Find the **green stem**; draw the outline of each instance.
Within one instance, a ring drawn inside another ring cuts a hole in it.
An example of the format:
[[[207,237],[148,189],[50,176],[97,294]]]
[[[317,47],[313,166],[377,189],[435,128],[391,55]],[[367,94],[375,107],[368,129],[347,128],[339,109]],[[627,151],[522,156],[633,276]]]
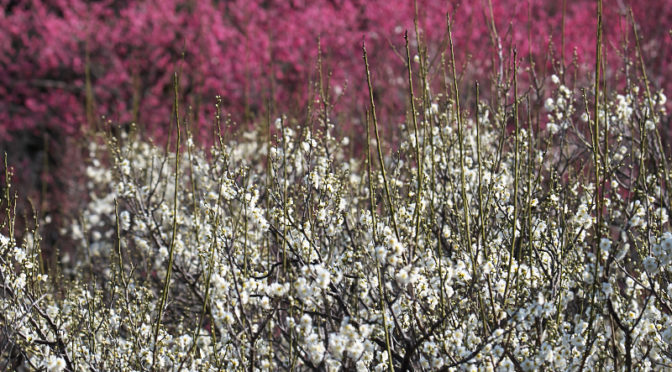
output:
[[[367,139],[366,143],[367,169],[370,203],[370,210],[372,221],[372,231],[374,246],[374,251],[377,240],[376,237],[376,230],[377,226],[376,221],[374,187],[372,178],[370,148],[370,133],[369,116],[367,111],[366,120],[366,135]],[[380,297],[379,304],[382,317],[386,345],[388,356],[389,371],[394,372],[394,367],[392,357],[390,337],[385,313],[384,288],[382,284],[383,278],[381,267],[376,254],[374,252],[374,259],[376,263],[377,274]]]
[[[180,131],[178,90],[179,84],[177,71],[174,75],[174,112],[177,128],[177,136],[175,162],[175,175],[173,211],[172,234],[169,253],[168,265],[163,287],[154,333],[154,341],[152,363],[150,370],[154,370],[155,365],[158,345],[158,339],[163,311],[165,305],[167,300],[172,271],[177,231],[177,211],[179,183],[179,165],[180,151],[181,131]]]
[[[508,267],[504,296],[506,298],[508,293],[508,289],[510,284],[511,270],[516,243],[517,235],[518,204],[519,178],[519,132],[520,132],[518,116],[517,78],[517,51],[515,48],[513,52],[514,60],[513,82],[514,94],[514,111],[513,113],[515,125],[514,154],[514,190],[513,199],[514,215],[512,221],[512,227]],[[516,270],[518,272],[518,264]]]
[[[450,18],[448,17],[447,22],[448,26],[449,43],[451,54],[451,63],[453,78],[453,85],[455,106],[458,130],[459,159],[460,163],[461,195],[463,207],[465,230],[464,243],[469,252],[471,261],[474,278],[476,278],[476,266],[477,268],[476,258],[473,253],[471,241],[470,220],[469,208],[466,190],[466,184],[464,160],[464,150],[463,125],[462,121],[456,70]]]
[[[416,205],[414,213],[415,221],[415,246],[418,247],[420,223],[420,211],[422,198],[423,176],[423,160],[420,153],[420,148],[417,118],[415,106],[415,98],[413,89],[411,61],[407,31],[404,36],[405,42],[407,61],[408,80],[409,88],[410,101],[412,121],[413,122],[415,139],[415,148],[417,167],[417,182]],[[411,262],[414,257],[410,257]]]
[[[395,208],[392,200],[383,157],[381,143],[378,128],[373,92],[367,55],[365,44],[362,45],[368,88],[371,110],[371,115],[374,125],[374,130],[376,138],[376,142],[378,157],[381,167],[381,171],[384,182],[384,189],[389,206],[394,230],[397,239],[399,240],[400,236],[395,215]]]

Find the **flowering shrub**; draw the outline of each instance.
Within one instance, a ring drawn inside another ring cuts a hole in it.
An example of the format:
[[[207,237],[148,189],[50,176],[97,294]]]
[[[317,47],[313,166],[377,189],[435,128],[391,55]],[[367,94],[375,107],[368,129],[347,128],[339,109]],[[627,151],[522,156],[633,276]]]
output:
[[[454,109],[458,102],[442,94],[415,99],[398,153],[385,152],[374,110],[366,124],[365,154],[353,157],[344,150],[350,139],[334,136],[334,122],[324,106],[319,118],[303,126],[280,117],[272,127],[223,135],[218,114],[213,147],[199,148],[177,120],[175,151],[143,141],[136,131],[90,141],[87,172],[90,201],[65,233],[78,244],[64,253],[58,270],[46,271],[41,261],[39,228],[18,242],[13,233],[11,192],[5,194],[7,232],[0,238],[0,294],[1,354],[8,365],[51,370],[342,370],[523,370],[671,368],[672,352],[672,234],[669,230],[669,169],[659,130],[666,115],[664,93],[632,87],[617,94],[601,94],[593,110],[586,106],[587,99],[552,75],[553,92],[544,104],[548,123],[545,128],[530,118],[529,97],[518,95],[516,80],[507,101],[494,106],[480,101],[470,117]]]

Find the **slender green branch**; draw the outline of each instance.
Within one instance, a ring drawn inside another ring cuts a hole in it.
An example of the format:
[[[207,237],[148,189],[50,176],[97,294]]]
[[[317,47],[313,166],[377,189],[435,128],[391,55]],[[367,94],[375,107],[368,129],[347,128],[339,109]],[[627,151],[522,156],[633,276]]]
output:
[[[594,204],[596,209],[595,242],[593,249],[595,258],[593,274],[593,284],[591,289],[589,325],[586,331],[588,342],[593,337],[596,312],[594,304],[598,285],[598,270],[600,258],[599,245],[602,235],[603,201],[601,193],[602,189],[600,180],[601,162],[599,141],[600,115],[600,89],[602,49],[602,0],[597,0],[597,7],[596,54],[594,84],[594,100],[593,113],[594,117],[592,129],[592,148],[594,168]],[[587,348],[583,354],[580,369],[583,369],[591,348]]]
[[[175,169],[173,209],[172,235],[170,245],[167,270],[162,291],[154,333],[154,340],[151,370],[154,370],[158,348],[158,339],[163,312],[167,300],[171,277],[174,257],[175,246],[177,231],[177,214],[179,183],[179,166],[180,152],[181,132],[180,127],[178,90],[179,84],[177,71],[174,75],[174,112],[177,129],[177,135],[175,161]]]
[[[514,142],[514,175],[513,180],[514,184],[513,203],[513,214],[511,230],[511,237],[509,258],[504,296],[507,296],[511,278],[511,270],[518,237],[517,236],[518,204],[519,180],[519,135],[520,131],[518,115],[517,76],[517,51],[515,48],[513,52],[514,64],[513,78],[514,100],[513,117],[515,125]],[[518,270],[519,264],[517,266],[516,272]]]
[[[417,181],[416,206],[414,211],[415,229],[415,245],[418,249],[419,232],[420,226],[420,212],[422,199],[423,177],[423,160],[420,151],[420,146],[418,130],[417,116],[415,106],[415,98],[413,89],[412,72],[408,36],[408,32],[404,34],[406,51],[409,90],[411,114],[414,129],[415,143],[415,151],[417,166]],[[410,257],[411,262],[413,257]]]
[[[488,257],[488,251],[485,247],[486,238],[485,219],[483,204],[483,196],[482,173],[482,156],[480,124],[480,108],[479,110],[480,94],[479,84],[478,81],[475,85],[476,103],[475,107],[476,123],[476,136],[477,152],[478,174],[478,198],[479,214],[481,238],[481,245],[483,248],[486,261]]]
[[[375,205],[375,191],[372,177],[370,147],[370,118],[367,110],[366,121],[366,154],[367,170],[370,205],[370,210],[372,221],[372,231],[374,250],[375,251],[377,240],[376,232],[377,226]],[[380,266],[381,265],[375,252],[373,258],[376,263],[376,267],[380,300],[379,300],[380,312],[381,310],[386,345],[388,356],[388,361],[389,371],[393,372],[394,368],[391,349],[391,342],[387,322],[385,310],[386,310],[384,298],[383,273]]]
[[[365,61],[365,67],[371,110],[371,116],[373,120],[375,136],[376,136],[376,142],[378,157],[381,167],[381,171],[384,183],[384,188],[389,207],[394,230],[397,239],[400,239],[400,235],[396,220],[395,206],[393,204],[388,180],[386,172],[381,143],[378,129],[378,125],[375,107],[373,91],[371,80],[370,72],[365,44],[362,44],[364,63]]]
[[[450,17],[447,15],[447,24],[449,40],[449,44],[451,55],[451,64],[453,79],[453,88],[455,107],[455,114],[457,119],[458,131],[458,139],[459,153],[461,188],[461,195],[463,207],[465,231],[464,239],[464,243],[469,252],[472,265],[472,270],[475,277],[477,264],[472,248],[470,225],[470,215],[467,195],[466,190],[466,184],[464,158],[464,144],[463,127],[460,104],[455,61],[454,47],[452,37],[452,33]]]

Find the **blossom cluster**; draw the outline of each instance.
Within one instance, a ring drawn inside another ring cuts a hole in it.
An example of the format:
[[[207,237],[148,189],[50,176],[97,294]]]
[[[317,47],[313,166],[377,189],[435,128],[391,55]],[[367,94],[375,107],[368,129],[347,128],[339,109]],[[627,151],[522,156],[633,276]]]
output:
[[[552,92],[545,104],[548,126],[526,121],[524,99],[515,92],[498,105],[479,102],[470,115],[457,114],[455,98],[440,94],[417,99],[418,117],[407,119],[398,152],[385,151],[383,141],[366,140],[364,155],[345,152],[349,139],[334,134],[334,124],[327,110],[305,126],[283,117],[249,132],[222,131],[217,117],[212,147],[200,147],[179,124],[173,131],[181,141],[174,148],[147,143],[136,130],[91,138],[87,170],[88,205],[62,234],[76,242],[73,249],[63,251],[58,269],[48,270],[41,256],[39,226],[17,241],[12,230],[12,194],[6,191],[7,218],[0,241],[0,354],[10,363],[38,370],[359,370],[628,370],[633,367],[661,371],[672,367],[672,240],[668,212],[670,174],[659,130],[667,115],[665,92],[634,88],[615,94],[602,94],[593,111],[585,97],[551,76]]]

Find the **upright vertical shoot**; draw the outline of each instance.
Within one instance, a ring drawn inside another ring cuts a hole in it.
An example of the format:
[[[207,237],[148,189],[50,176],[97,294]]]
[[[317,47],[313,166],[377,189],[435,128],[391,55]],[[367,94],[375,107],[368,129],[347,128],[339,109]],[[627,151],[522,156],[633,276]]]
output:
[[[486,234],[484,217],[483,201],[482,168],[480,128],[480,111],[479,107],[480,97],[480,87],[478,83],[475,84],[476,103],[475,107],[476,125],[476,138],[477,152],[478,174],[478,196],[479,218],[481,237],[481,244],[484,250],[484,255],[487,261],[489,251],[485,248]]]
[[[378,157],[381,167],[381,172],[383,177],[385,194],[389,205],[392,222],[396,238],[400,240],[400,236],[395,215],[395,207],[392,201],[389,185],[382,152],[382,147],[379,134],[374,99],[367,54],[365,44],[362,45],[368,89],[371,109],[371,117],[373,121],[376,140],[376,144]]]
[[[465,230],[464,239],[464,243],[469,252],[472,263],[472,269],[475,276],[476,272],[476,258],[472,252],[471,243],[469,209],[466,191],[466,182],[464,164],[463,124],[462,122],[456,71],[454,50],[450,17],[447,15],[447,23],[449,40],[449,44],[451,55],[451,64],[453,79],[453,89],[456,115],[458,130],[458,139],[460,168],[461,188],[461,195],[463,207]]]
[[[169,253],[167,270],[162,291],[154,333],[154,339],[152,363],[151,369],[154,370],[156,359],[158,342],[161,320],[163,314],[163,310],[166,303],[169,289],[172,271],[177,230],[177,212],[179,181],[179,164],[180,152],[181,132],[180,127],[178,91],[179,84],[177,71],[174,75],[174,116],[176,121],[177,131],[175,163],[175,169],[173,209],[172,234]]]
[[[594,180],[595,184],[594,193],[594,204],[596,209],[595,242],[593,249],[595,260],[593,267],[593,281],[590,298],[590,308],[589,325],[586,331],[588,343],[592,343],[591,339],[594,335],[594,322],[596,313],[594,304],[597,290],[598,290],[598,272],[600,252],[599,245],[602,234],[602,216],[603,202],[601,194],[602,189],[600,179],[601,168],[600,163],[602,160],[600,155],[599,138],[599,116],[600,84],[602,61],[602,0],[597,0],[596,58],[595,63],[593,120],[591,130],[593,159],[594,165]],[[580,369],[582,369],[587,360],[591,348],[587,347],[583,355]]]
[[[592,132],[592,139],[595,183],[595,188],[594,201],[596,208],[597,223],[596,226],[596,235],[598,243],[601,237],[602,213],[602,202],[600,185],[600,171],[599,136],[599,101],[600,89],[601,67],[602,43],[602,0],[598,0],[597,5],[597,29],[596,52],[595,70],[594,91],[594,101],[593,114],[594,118]]]
[[[513,216],[511,230],[511,237],[509,257],[505,290],[504,292],[506,297],[510,283],[511,269],[518,236],[517,238],[518,203],[519,179],[519,132],[520,132],[518,116],[517,77],[517,51],[514,47],[513,54],[513,86],[514,92],[513,117],[515,125],[514,142],[514,175],[513,180],[514,184],[513,203]]]
[[[371,107],[371,117],[373,120],[377,143],[378,154],[384,181],[384,186],[387,198],[390,205],[390,211],[396,235],[399,240],[399,235],[395,218],[394,207],[392,203],[385,171],[377,125],[371,80],[366,49],[364,43],[362,47]],[[376,264],[380,300],[379,302],[382,318],[386,345],[388,356],[388,365],[389,371],[394,372],[394,366],[392,358],[391,341],[387,324],[385,309],[384,287],[382,283],[383,277],[383,273],[380,262],[378,262],[378,257],[374,253]],[[372,226],[374,245],[376,244],[376,233],[377,225],[375,217],[375,201],[372,176],[371,168],[369,115],[368,114],[366,120],[367,142],[367,166],[369,183],[370,205],[373,227]]]
[[[370,142],[370,118],[368,112],[367,113],[365,122],[366,128],[366,159],[369,193],[371,218],[372,224],[372,233],[374,248],[377,243],[377,237],[376,230],[377,226],[375,206],[375,191],[373,183],[371,167]],[[390,371],[394,372],[394,367],[392,359],[391,344],[389,332],[387,324],[387,318],[385,312],[385,301],[383,281],[383,272],[381,268],[381,265],[376,254],[374,254],[374,258],[376,265],[376,270],[378,282],[379,297],[379,304],[382,317],[383,326],[388,357],[388,367]]]
[[[423,161],[420,150],[420,146],[418,130],[417,116],[415,106],[415,98],[413,88],[411,62],[408,37],[407,31],[404,36],[405,42],[407,62],[407,66],[410,102],[412,120],[414,128],[416,161],[417,163],[417,181],[416,204],[414,213],[415,221],[415,246],[418,246],[420,223],[420,211],[422,199],[423,175]],[[412,260],[413,256],[409,259]]]

